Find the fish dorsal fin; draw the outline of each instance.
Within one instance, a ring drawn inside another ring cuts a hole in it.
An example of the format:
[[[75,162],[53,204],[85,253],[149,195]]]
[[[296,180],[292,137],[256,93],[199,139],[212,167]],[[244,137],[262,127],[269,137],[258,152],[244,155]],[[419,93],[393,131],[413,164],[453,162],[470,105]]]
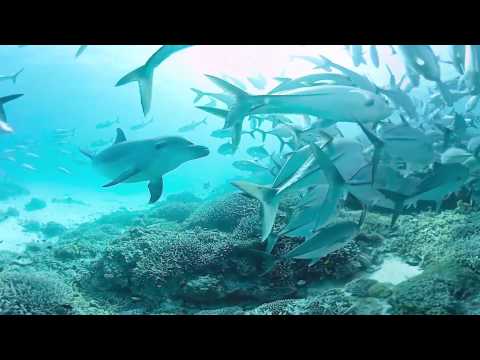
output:
[[[118,128],[117,128],[116,132],[117,130],[116,138],[114,144],[118,144],[124,142],[128,141],[127,140],[124,133],[122,129]]]
[[[399,114],[400,118],[402,122],[402,124],[406,125],[404,126],[409,126],[410,128],[410,124],[409,123],[402,114]]]

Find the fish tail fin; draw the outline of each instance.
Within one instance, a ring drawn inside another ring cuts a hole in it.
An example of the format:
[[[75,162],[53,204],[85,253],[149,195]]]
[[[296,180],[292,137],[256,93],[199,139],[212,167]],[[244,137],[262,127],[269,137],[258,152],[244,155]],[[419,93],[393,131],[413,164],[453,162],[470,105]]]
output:
[[[393,228],[396,222],[400,215],[403,210],[405,202],[408,198],[408,196],[392,191],[384,189],[376,189],[394,203],[394,212],[392,216],[390,227]]]
[[[243,122],[243,119],[250,113],[258,107],[263,105],[263,103],[256,104],[252,104],[250,100],[255,97],[245,91],[234,85],[224,80],[214,76],[210,75],[206,75],[206,77],[223,90],[231,95],[235,98],[235,103],[231,106],[227,116],[225,120],[225,124],[224,129],[232,127],[235,124],[239,122]]]
[[[453,97],[450,91],[446,85],[442,82],[441,81],[437,81],[436,83],[439,90],[445,102],[448,106],[452,106],[453,104]]]
[[[153,69],[145,65],[140,67],[129,73],[120,79],[115,86],[121,86],[131,82],[138,82],[141,100],[142,107],[144,115],[146,116],[150,110],[152,96],[153,76]]]
[[[253,130],[252,131],[248,131],[247,134],[248,134],[253,138],[251,139],[256,140],[255,134]]]
[[[190,89],[196,94],[196,96],[193,102],[196,103],[202,99],[205,94],[205,93],[200,90],[193,88]]]
[[[279,205],[279,198],[275,195],[277,195],[277,190],[269,187],[255,184],[243,181],[235,181],[231,183],[236,187],[244,192],[250,196],[255,198],[262,203],[263,212],[262,233],[262,241],[267,240],[272,230],[275,220]]]
[[[252,134],[256,133],[254,132],[259,132],[261,134],[262,138],[262,142],[265,142],[267,133],[264,131],[258,128],[256,128],[252,130]],[[255,136],[253,135],[252,135],[253,137]]]
[[[204,118],[201,122],[201,124],[207,125],[207,118]]]
[[[22,94],[13,94],[15,95],[10,95],[2,97],[0,97],[0,106],[2,106],[6,103],[16,99],[24,95]]]
[[[444,149],[447,149],[450,145],[451,136],[453,131],[447,127],[440,124],[435,124],[436,127],[442,131],[444,135],[443,139],[444,145]]]
[[[330,186],[341,185],[345,184],[345,181],[341,175],[338,170],[330,159],[321,149],[317,144],[313,143],[310,146],[317,162],[324,173]]]
[[[371,181],[373,185],[375,182],[375,176],[381,157],[382,153],[385,143],[364,125],[358,122],[359,127],[360,127],[365,135],[374,147],[374,152],[372,158],[372,168]]]
[[[16,73],[12,76],[12,82],[15,84],[17,80],[17,78],[19,75],[20,74],[24,71],[24,68],[21,69]]]

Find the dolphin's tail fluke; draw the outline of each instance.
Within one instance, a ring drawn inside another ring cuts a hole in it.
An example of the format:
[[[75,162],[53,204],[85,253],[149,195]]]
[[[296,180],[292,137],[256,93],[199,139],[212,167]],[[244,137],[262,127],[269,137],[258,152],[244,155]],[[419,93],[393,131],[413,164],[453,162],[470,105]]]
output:
[[[202,99],[205,94],[205,93],[200,90],[193,88],[190,89],[196,94],[196,96],[193,102],[196,103]]]
[[[12,76],[12,81],[15,85],[18,75],[24,71],[24,68],[23,68],[20,70]]]
[[[265,186],[255,184],[243,181],[233,181],[232,184],[250,196],[255,198],[259,200],[262,204],[263,211],[262,234],[262,241],[265,241],[269,236],[272,230],[275,220],[279,205],[280,200],[277,194],[277,190],[273,188]]]
[[[150,110],[152,94],[153,78],[153,69],[145,65],[129,73],[119,80],[115,86],[121,86],[131,82],[138,82],[141,100],[142,107],[144,115],[146,116]]]

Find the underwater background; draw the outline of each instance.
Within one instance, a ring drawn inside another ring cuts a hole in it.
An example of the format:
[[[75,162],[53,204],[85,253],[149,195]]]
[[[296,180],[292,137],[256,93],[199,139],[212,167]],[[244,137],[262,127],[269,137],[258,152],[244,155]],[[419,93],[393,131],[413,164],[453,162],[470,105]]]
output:
[[[360,235],[341,249],[326,256],[313,266],[303,261],[278,261],[264,254],[261,238],[262,209],[258,200],[243,195],[230,182],[244,180],[270,185],[275,177],[268,173],[249,173],[232,166],[233,162],[253,159],[246,149],[263,145],[270,155],[278,151],[278,142],[274,137],[244,136],[237,152],[226,156],[217,151],[227,140],[210,136],[212,132],[223,128],[223,120],[196,107],[213,102],[206,96],[194,104],[195,94],[191,88],[217,92],[218,88],[204,75],[226,75],[242,80],[249,94],[266,94],[246,79],[261,76],[266,80],[265,90],[277,86],[276,77],[296,78],[312,72],[312,64],[292,56],[325,56],[340,65],[354,69],[351,58],[343,45],[295,46],[266,45],[194,46],[175,54],[155,70],[152,103],[148,116],[142,112],[137,84],[115,87],[120,78],[145,62],[160,46],[114,45],[92,45],[76,58],[78,46],[46,45],[0,46],[0,76],[24,69],[15,81],[0,81],[0,95],[25,94],[4,107],[14,132],[0,135],[0,314],[314,314],[477,314],[480,310],[480,276],[477,272],[480,253],[476,238],[480,218],[474,206],[463,204],[436,211],[419,211],[401,215],[393,232],[390,226],[390,213],[368,212]],[[101,150],[114,143],[117,127],[122,129],[128,141],[165,136],[181,136],[210,150],[209,156],[187,162],[164,176],[163,194],[159,202],[150,205],[147,182],[130,183],[102,189],[107,180],[91,168],[91,162],[79,149]],[[377,46],[381,62],[388,65],[398,80],[404,72],[404,63],[386,46]],[[389,75],[385,68],[364,64],[357,70],[378,85],[388,84]],[[271,253],[277,257],[295,248],[302,239],[285,237]],[[361,208],[350,207],[341,209],[336,218],[357,221]],[[290,204],[282,204],[274,228],[278,230],[290,215]],[[337,126],[347,138],[357,136],[361,131],[351,124],[342,123]],[[424,86],[411,90],[411,97],[422,99],[430,95]],[[441,63],[442,79],[455,76],[451,66]],[[206,123],[182,133],[179,128],[207,118]],[[447,58],[447,46],[431,46],[437,55]],[[460,99],[452,108],[462,113],[467,99]],[[302,115],[287,115],[294,122],[302,125]],[[134,127],[151,120],[142,129]]]

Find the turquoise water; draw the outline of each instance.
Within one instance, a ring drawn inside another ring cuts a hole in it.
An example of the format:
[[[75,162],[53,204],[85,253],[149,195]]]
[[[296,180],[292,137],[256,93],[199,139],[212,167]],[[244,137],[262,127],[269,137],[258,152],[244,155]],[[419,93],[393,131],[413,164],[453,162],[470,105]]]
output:
[[[295,262],[266,279],[263,275],[270,260],[258,253],[264,250],[260,228],[262,218],[258,203],[241,195],[230,183],[236,179],[271,185],[275,176],[250,174],[233,166],[234,161],[253,160],[247,152],[248,147],[264,145],[269,154],[279,153],[279,142],[269,135],[264,144],[258,133],[254,139],[244,134],[237,153],[226,156],[218,153],[218,148],[229,140],[210,137],[211,132],[223,128],[224,121],[195,107],[211,103],[207,96],[194,105],[194,88],[214,92],[221,92],[205,75],[231,76],[241,80],[250,94],[261,95],[279,84],[275,77],[295,78],[312,73],[312,65],[304,61],[291,59],[292,55],[326,56],[335,62],[365,75],[379,87],[388,84],[387,64],[399,80],[405,70],[403,62],[385,46],[377,46],[382,66],[377,69],[370,64],[355,68],[344,46],[194,46],[174,54],[155,70],[151,111],[145,116],[142,111],[138,87],[135,83],[115,87],[118,80],[143,64],[160,46],[88,46],[79,57],[74,57],[79,46],[40,46],[0,46],[0,75],[9,75],[23,69],[16,82],[0,81],[0,97],[15,94],[25,95],[5,105],[6,119],[15,132],[0,135],[0,190],[14,192],[11,197],[0,198],[0,214],[18,213],[0,217],[0,273],[31,274],[39,271],[55,274],[68,291],[79,294],[76,301],[58,300],[63,309],[76,314],[168,314],[198,313],[206,310],[214,314],[237,313],[276,313],[274,301],[292,299],[296,311],[281,309],[280,313],[309,313],[317,296],[330,305],[326,313],[338,314],[349,313],[355,304],[360,313],[383,313],[395,303],[389,296],[398,285],[421,275],[430,259],[450,254],[451,243],[438,245],[438,236],[431,235],[420,250],[410,243],[412,219],[432,228],[431,234],[451,234],[449,225],[476,223],[475,213],[458,213],[457,209],[402,216],[397,231],[392,233],[388,226],[390,216],[373,211],[367,217],[364,243],[360,242],[347,251],[356,259],[347,261],[348,255],[342,255],[321,263],[312,270]],[[208,156],[186,162],[164,176],[163,196],[156,205],[147,205],[150,197],[146,182],[124,183],[108,188],[101,187],[111,180],[98,173],[79,149],[88,149],[97,152],[110,146],[116,137],[116,128],[122,128],[128,141],[141,140],[165,136],[182,136],[197,145],[206,146],[210,152]],[[179,244],[188,248],[189,238],[196,253],[172,265],[178,271],[165,282],[155,282],[166,270],[157,264],[163,257],[177,260],[171,249]],[[338,291],[360,291],[361,281],[378,281],[376,304],[354,302]],[[167,243],[158,249],[143,253],[133,266],[108,262],[134,252],[136,238],[143,250]],[[238,247],[258,251],[239,256],[205,260],[207,253],[220,254]],[[44,304],[35,303],[24,313],[63,313]],[[359,127],[341,122],[338,127],[346,138],[360,135]],[[359,210],[343,207],[336,219],[359,219]],[[412,90],[410,96],[426,102],[430,95],[425,85]],[[246,79],[261,74],[266,80],[266,87],[261,91]],[[188,132],[178,132],[179,128],[206,118],[208,123]],[[286,237],[280,242],[278,252],[290,249],[299,239]],[[455,77],[454,68],[441,62],[442,80]],[[54,133],[60,129],[75,130],[61,145]],[[40,280],[16,279],[30,289],[43,286]],[[159,274],[149,278],[144,268],[149,261]],[[447,59],[446,46],[432,46],[437,55]],[[304,126],[302,115],[288,115],[294,124]],[[466,99],[461,99],[451,109],[463,113]],[[285,221],[291,208],[281,207],[279,221]],[[120,120],[104,129],[97,129],[98,123]],[[151,119],[152,123],[138,131],[131,128]],[[39,199],[42,204],[29,210],[31,199]],[[415,311],[425,313],[437,311],[419,306]],[[0,300],[0,310],[8,314],[7,305]],[[102,141],[105,146],[92,148],[92,143]],[[199,250],[211,242],[214,250]],[[253,233],[241,238],[241,231]],[[376,243],[378,234],[385,243]],[[228,250],[217,250],[221,243]],[[442,249],[432,255],[432,248]],[[182,284],[180,289],[170,284]]]

